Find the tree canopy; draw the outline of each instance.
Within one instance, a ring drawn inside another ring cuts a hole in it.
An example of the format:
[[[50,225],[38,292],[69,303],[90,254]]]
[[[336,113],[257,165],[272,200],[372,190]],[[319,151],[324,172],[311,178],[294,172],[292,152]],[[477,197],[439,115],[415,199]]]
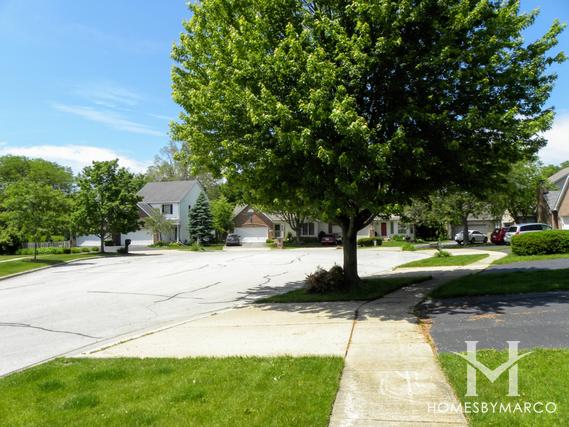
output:
[[[142,181],[139,177],[118,165],[118,160],[111,161],[94,161],[91,166],[85,167],[78,178],[78,184],[79,190],[76,196],[76,208],[74,214],[74,220],[78,231],[87,234],[94,234],[100,238],[100,248],[103,253],[105,238],[115,233],[128,233],[138,230],[140,226],[138,203],[142,198],[136,194],[140,189]]]
[[[562,26],[556,21],[543,37],[527,44],[520,33],[534,22],[537,12],[520,14],[518,1],[424,0],[376,1],[350,0],[305,1],[301,0],[206,0],[190,5],[193,15],[172,54],[178,64],[173,71],[173,98],[185,109],[180,121],[171,127],[174,139],[187,142],[189,159],[240,188],[246,202],[265,206],[291,199],[343,227],[345,276],[350,285],[358,283],[355,233],[393,203],[407,203],[412,197],[447,186],[475,192],[485,189],[509,170],[510,164],[534,154],[545,142],[539,133],[550,127],[553,117],[552,108],[544,108],[556,76],[545,71],[550,64],[564,60],[563,54],[549,56],[547,52],[555,45]]]
[[[70,192],[73,182],[73,175],[71,169],[43,159],[32,159],[22,156],[5,155],[0,157],[0,187],[4,189],[7,185],[24,180],[35,183],[48,185],[66,192]]]

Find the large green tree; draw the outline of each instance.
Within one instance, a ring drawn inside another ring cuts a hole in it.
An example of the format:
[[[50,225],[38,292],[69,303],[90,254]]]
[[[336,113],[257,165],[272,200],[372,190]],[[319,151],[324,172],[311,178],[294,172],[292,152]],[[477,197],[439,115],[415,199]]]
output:
[[[521,15],[517,1],[467,0],[326,0],[320,1],[292,0],[205,0],[190,4],[193,15],[172,54],[178,64],[173,71],[173,98],[185,111],[171,129],[174,139],[187,142],[192,163],[203,166],[242,189],[246,202],[264,206],[291,199],[343,227],[345,279],[351,285],[358,285],[356,233],[393,203],[405,203],[414,195],[427,193],[444,186],[476,191],[490,185],[515,162],[537,151],[545,143],[539,133],[552,125],[553,111],[544,107],[556,76],[546,73],[549,64],[564,60],[563,54],[548,56],[563,26],[556,22],[542,38],[527,43],[521,33],[534,22],[537,12]]]
[[[34,244],[34,259],[36,259],[38,242],[50,238],[55,234],[63,233],[68,227],[70,202],[68,196],[60,190],[54,189],[51,185],[22,180],[5,187],[0,205],[2,211],[0,215],[8,230],[12,230]]]
[[[211,202],[212,225],[213,229],[217,232],[220,237],[226,236],[233,227],[233,215],[234,205],[228,201],[224,195],[221,196]]]
[[[92,165],[84,168],[77,181],[79,190],[75,199],[76,208],[74,214],[74,222],[78,231],[87,234],[94,234],[100,238],[100,250],[104,253],[104,243],[105,239],[115,233],[126,233],[135,231],[140,228],[139,211],[137,204],[142,199],[137,194],[142,182],[139,176],[134,175],[125,168],[119,167],[117,159],[110,161],[94,161]]]
[[[71,191],[73,182],[73,175],[71,169],[43,159],[32,159],[22,156],[7,155],[0,157],[0,190],[9,184],[25,180],[36,183],[49,185],[54,188],[69,192]]]

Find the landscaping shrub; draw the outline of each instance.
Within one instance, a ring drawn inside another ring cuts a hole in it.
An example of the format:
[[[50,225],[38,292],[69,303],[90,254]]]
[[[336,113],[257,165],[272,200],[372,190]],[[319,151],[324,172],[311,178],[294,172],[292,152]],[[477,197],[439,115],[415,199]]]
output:
[[[195,242],[189,246],[189,250],[192,251],[205,251],[205,249],[203,245],[200,245]]]
[[[328,271],[320,267],[313,273],[306,276],[306,285],[308,293],[324,293],[336,291],[343,289],[345,287],[344,274],[342,267],[336,265]]]
[[[390,239],[394,241],[402,241],[406,240],[405,237],[406,236],[400,235],[392,235]]]
[[[515,255],[527,256],[534,255],[541,255],[554,254],[569,253],[569,231],[561,230],[549,230],[540,232],[522,234],[513,236],[511,243],[512,251]]]
[[[381,246],[383,239],[380,237],[365,237],[363,238],[359,238],[357,241],[358,246],[363,247],[368,247],[376,245],[377,246]]]
[[[64,253],[63,248],[59,247],[49,247],[45,248],[38,248],[37,251],[38,255],[60,254]],[[33,255],[34,253],[34,249],[32,248],[21,248],[16,251],[16,254],[21,255]]]
[[[405,243],[401,246],[403,251],[415,251],[416,249],[416,248],[413,244],[409,243]]]
[[[435,257],[443,258],[450,257],[453,255],[449,252],[444,250],[437,250],[438,251],[434,254],[434,258]]]
[[[71,253],[81,253],[81,249],[83,248],[78,247],[74,247],[72,248],[71,249]]]
[[[70,254],[71,252],[71,248],[64,248],[63,250],[63,254]]]
[[[105,242],[104,240],[104,245],[107,246],[115,246],[115,244],[113,240],[106,240]]]
[[[126,248],[125,247],[121,247],[117,249],[117,253],[120,254],[126,254],[127,252]]]
[[[98,252],[99,250],[99,248],[97,247],[91,247],[90,250],[92,252]]]
[[[179,248],[185,246],[185,245],[180,242],[172,242],[167,245],[167,246],[171,248]]]
[[[170,244],[167,242],[162,241],[158,241],[150,245],[148,246],[150,247],[162,247],[167,246]]]
[[[269,238],[266,239],[266,244],[269,244],[270,245],[274,243],[274,240]]]

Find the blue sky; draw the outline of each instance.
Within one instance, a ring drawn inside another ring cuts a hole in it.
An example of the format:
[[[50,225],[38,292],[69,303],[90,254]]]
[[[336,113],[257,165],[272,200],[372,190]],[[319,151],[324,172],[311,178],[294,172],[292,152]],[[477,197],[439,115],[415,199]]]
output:
[[[143,2],[131,0],[110,1],[34,0],[0,0],[0,155],[10,153],[46,158],[73,167],[76,171],[92,161],[118,157],[122,164],[136,171],[142,171],[168,141],[168,122],[177,116],[179,109],[170,97],[170,50],[182,30],[181,21],[191,16],[183,0]],[[548,104],[555,106],[558,113],[554,128],[546,134],[551,144],[540,153],[546,163],[558,163],[569,158],[569,62],[554,67],[560,78]],[[527,32],[527,38],[532,39],[543,33],[555,18],[569,23],[569,3],[562,0],[522,0],[522,10],[540,7],[541,13],[535,26]],[[560,36],[559,49],[569,54],[569,29]]]

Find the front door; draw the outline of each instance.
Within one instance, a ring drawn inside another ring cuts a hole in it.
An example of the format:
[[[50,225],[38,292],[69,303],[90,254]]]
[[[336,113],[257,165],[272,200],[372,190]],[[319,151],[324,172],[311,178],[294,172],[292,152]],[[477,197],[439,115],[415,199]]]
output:
[[[381,224],[381,236],[387,236],[387,223],[383,222]]]

